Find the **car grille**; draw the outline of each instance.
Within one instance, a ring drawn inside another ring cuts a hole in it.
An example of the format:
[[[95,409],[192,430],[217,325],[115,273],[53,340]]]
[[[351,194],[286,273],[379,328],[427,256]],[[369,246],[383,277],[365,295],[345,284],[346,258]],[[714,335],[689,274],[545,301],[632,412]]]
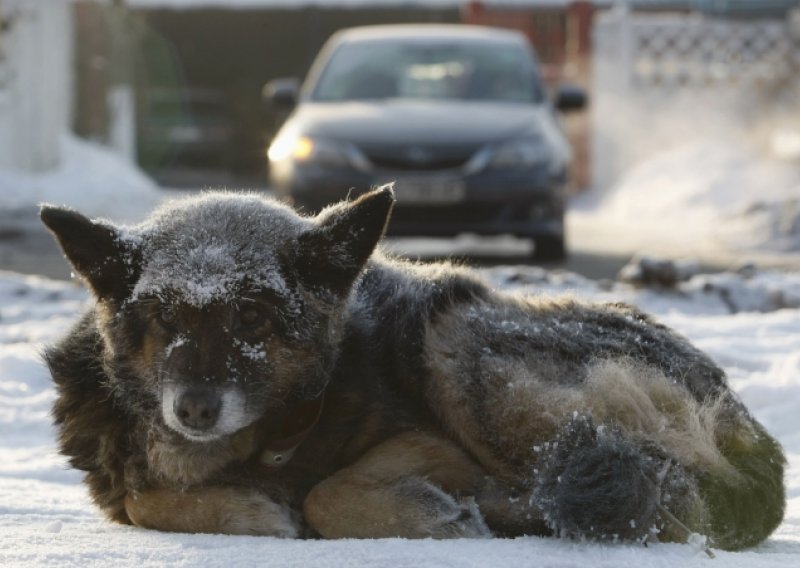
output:
[[[461,168],[469,161],[476,150],[474,147],[450,148],[438,148],[406,145],[401,147],[381,148],[360,148],[374,168],[397,171],[435,171]]]

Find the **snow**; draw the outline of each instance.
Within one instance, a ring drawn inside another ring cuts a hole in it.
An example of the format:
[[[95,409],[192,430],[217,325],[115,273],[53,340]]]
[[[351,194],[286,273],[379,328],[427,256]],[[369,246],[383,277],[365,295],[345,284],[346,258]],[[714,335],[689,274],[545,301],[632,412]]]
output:
[[[19,211],[27,212],[38,203],[45,202],[70,206],[90,216],[114,216],[116,221],[132,221],[142,219],[163,197],[158,186],[137,168],[106,148],[70,135],[64,135],[62,139],[63,164],[56,170],[39,174],[30,174],[0,169],[0,211],[11,218]]]
[[[761,152],[745,139],[709,137],[669,146],[641,161],[624,174],[616,184],[601,195],[586,196],[583,200],[595,199],[583,211],[580,206],[569,214],[579,221],[587,219],[607,225],[624,227],[630,238],[645,234],[650,240],[661,239],[672,243],[681,242],[740,251],[762,250],[782,252],[800,252],[800,171],[794,146],[799,131],[787,129],[776,133],[770,153]]]

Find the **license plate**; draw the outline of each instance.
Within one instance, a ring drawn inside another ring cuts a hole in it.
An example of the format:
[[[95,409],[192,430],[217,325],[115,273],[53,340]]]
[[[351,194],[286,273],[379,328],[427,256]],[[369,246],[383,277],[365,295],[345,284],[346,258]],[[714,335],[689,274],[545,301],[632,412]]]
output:
[[[456,179],[428,177],[416,178],[401,178],[395,180],[394,189],[398,203],[423,204],[445,204],[458,202],[463,200],[465,196],[465,186],[463,181]]]

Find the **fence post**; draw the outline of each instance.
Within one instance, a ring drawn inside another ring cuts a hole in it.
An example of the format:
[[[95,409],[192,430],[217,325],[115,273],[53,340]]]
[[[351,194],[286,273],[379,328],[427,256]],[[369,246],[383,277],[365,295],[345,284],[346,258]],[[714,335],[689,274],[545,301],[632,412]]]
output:
[[[51,2],[47,0],[5,0],[0,7],[4,19],[9,21],[4,36],[2,61],[0,68],[0,125],[5,133],[0,136],[0,150],[5,156],[0,165],[28,172],[40,172],[56,168],[61,162],[61,136],[68,128],[72,102],[72,53],[70,7],[69,2]]]
[[[616,147],[619,138],[615,135],[618,128],[620,102],[626,99],[629,93],[632,61],[632,37],[629,7],[624,3],[615,5],[610,11],[600,13],[596,19],[593,32],[592,64],[591,147],[592,187],[602,190],[614,182],[619,172],[621,157],[621,149]]]

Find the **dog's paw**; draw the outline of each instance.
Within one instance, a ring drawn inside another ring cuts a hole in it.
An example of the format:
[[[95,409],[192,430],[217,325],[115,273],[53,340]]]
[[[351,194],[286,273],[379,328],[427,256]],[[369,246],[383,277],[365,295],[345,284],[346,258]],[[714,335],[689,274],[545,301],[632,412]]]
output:
[[[487,538],[492,536],[474,499],[466,498],[459,501],[438,487],[420,478],[412,477],[404,480],[394,486],[393,490],[407,498],[401,503],[404,509],[403,514],[409,532],[403,536],[411,536],[415,538],[435,538],[439,539],[462,538]]]
[[[271,500],[267,497],[256,492],[237,492],[227,507],[227,513],[222,523],[222,532],[227,534],[272,536],[280,538],[296,538],[300,536],[301,526],[297,514],[290,509]]]
[[[492,534],[485,522],[474,499],[471,498],[463,500],[457,505],[450,519],[445,520],[437,526],[432,527],[430,536],[434,538],[491,538]]]
[[[144,491],[131,491],[125,498],[125,511],[132,524],[140,527],[173,532],[198,533],[216,533],[242,535],[261,535],[285,538],[295,538],[300,535],[301,521],[298,514],[289,508],[273,501],[266,495],[255,490],[232,487],[206,487],[187,490],[172,488],[149,489]]]
[[[409,476],[387,481],[347,475],[344,471],[314,487],[304,503],[305,520],[311,529],[325,538],[431,538],[440,539],[463,538],[482,538],[492,536],[474,499],[459,500],[421,476]]]
[[[657,476],[658,460],[648,455],[640,445],[607,428],[596,428],[591,418],[579,416],[565,425],[557,439],[545,446],[541,459],[534,495],[534,503],[540,508],[547,523],[556,534],[573,537],[607,539],[640,540],[649,534],[649,529],[654,526],[659,495]]]

